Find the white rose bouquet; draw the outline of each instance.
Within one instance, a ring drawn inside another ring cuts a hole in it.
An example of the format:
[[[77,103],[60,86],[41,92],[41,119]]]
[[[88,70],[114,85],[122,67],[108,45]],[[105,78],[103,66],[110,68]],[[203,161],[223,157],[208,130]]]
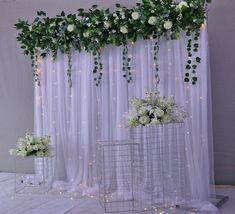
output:
[[[29,156],[44,157],[51,157],[52,155],[52,148],[50,144],[51,141],[50,136],[40,137],[35,137],[29,133],[26,133],[26,135],[18,140],[17,143],[17,147],[18,148],[9,150],[10,155],[22,156],[23,157]]]
[[[153,125],[165,123],[172,123],[183,122],[184,118],[186,117],[186,113],[183,108],[177,105],[176,104],[173,98],[171,98],[161,97],[159,93],[157,92],[148,92],[145,99],[141,99],[135,98],[131,100],[131,103],[132,109],[129,113],[126,118],[128,127],[132,127],[131,128],[139,126],[137,125],[142,125],[144,126],[149,124]]]

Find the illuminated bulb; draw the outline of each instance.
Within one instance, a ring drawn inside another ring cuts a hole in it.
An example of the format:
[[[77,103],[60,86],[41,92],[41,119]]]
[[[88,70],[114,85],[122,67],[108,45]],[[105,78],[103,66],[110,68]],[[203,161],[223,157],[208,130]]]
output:
[[[169,47],[168,52],[171,52],[171,49]]]
[[[204,30],[206,28],[206,24],[204,22],[201,26],[201,30]]]
[[[200,99],[202,100],[203,98],[201,95]]]

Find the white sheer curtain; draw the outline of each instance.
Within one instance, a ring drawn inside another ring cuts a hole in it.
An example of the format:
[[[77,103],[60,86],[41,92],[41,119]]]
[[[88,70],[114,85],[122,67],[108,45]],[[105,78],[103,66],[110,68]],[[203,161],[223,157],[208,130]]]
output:
[[[139,41],[129,47],[129,53],[132,57],[133,65],[132,64],[134,82],[130,84],[123,78],[122,65],[122,47],[107,47],[102,51],[103,75],[101,86],[95,87],[92,74],[93,60],[91,54],[72,52],[72,73],[73,87],[69,88],[66,75],[67,65],[67,56],[60,53],[54,63],[49,56],[40,65],[41,74],[41,87],[35,86],[35,134],[40,135],[51,135],[56,154],[52,165],[54,181],[62,181],[66,183],[57,183],[60,188],[64,188],[70,191],[81,191],[85,192],[96,189],[97,180],[96,175],[96,140],[120,140],[129,138],[129,133],[123,124],[123,114],[129,110],[129,99],[135,97],[144,97],[147,91],[153,91],[157,89],[153,67],[152,53],[154,41]],[[182,39],[175,41],[161,40],[159,61],[160,65],[160,82],[158,89],[162,95],[175,97],[176,102],[185,107],[189,114],[186,124],[186,148],[191,194],[193,200],[204,201],[210,201],[211,195],[210,161],[209,150],[212,140],[211,136],[212,130],[208,112],[210,112],[210,97],[208,81],[209,77],[207,53],[207,33],[203,28],[200,40],[200,54],[202,61],[198,69],[199,82],[194,86],[183,82],[185,69],[185,63],[187,59],[186,46],[186,37],[182,35]]]

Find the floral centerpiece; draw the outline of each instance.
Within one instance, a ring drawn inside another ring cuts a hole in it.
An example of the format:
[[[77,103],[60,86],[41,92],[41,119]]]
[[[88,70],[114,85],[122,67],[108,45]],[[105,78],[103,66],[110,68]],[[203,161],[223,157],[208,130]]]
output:
[[[147,93],[146,94],[146,98],[144,99],[135,98],[131,100],[131,104],[132,108],[130,112],[128,113],[127,118],[127,126],[133,128],[142,125],[144,126],[149,124],[152,125],[160,124],[165,123],[172,123],[183,122],[184,118],[186,118],[186,113],[184,109],[176,104],[173,98],[169,98],[163,97],[160,96],[159,92],[149,92]]]
[[[9,150],[10,155],[13,155],[25,157],[29,156],[44,157],[51,157],[52,155],[52,148],[50,144],[51,140],[51,138],[50,136],[40,137],[35,137],[31,134],[30,133],[26,133],[26,135],[18,140],[17,143],[17,147],[18,148]]]

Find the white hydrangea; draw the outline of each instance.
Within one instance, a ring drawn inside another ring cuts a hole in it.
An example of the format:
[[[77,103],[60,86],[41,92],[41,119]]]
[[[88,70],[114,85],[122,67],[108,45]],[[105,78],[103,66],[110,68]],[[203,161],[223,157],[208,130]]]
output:
[[[151,25],[156,25],[157,21],[157,18],[155,16],[151,16],[148,20],[148,23]]]
[[[140,18],[140,14],[137,12],[133,12],[131,15],[133,20],[138,20]]]
[[[140,124],[144,125],[149,124],[150,120],[151,119],[147,116],[141,116],[139,119]]]
[[[127,119],[127,120],[128,127],[132,127],[131,128],[138,126],[139,122],[138,121],[138,117],[131,117]]]
[[[124,34],[127,34],[128,33],[128,29],[127,25],[122,26],[120,28],[120,32]]]
[[[170,30],[171,29],[173,24],[172,23],[171,21],[167,21],[164,23],[164,27],[166,30]]]
[[[67,31],[72,32],[74,31],[76,27],[75,26],[74,24],[69,24],[67,27]]]

